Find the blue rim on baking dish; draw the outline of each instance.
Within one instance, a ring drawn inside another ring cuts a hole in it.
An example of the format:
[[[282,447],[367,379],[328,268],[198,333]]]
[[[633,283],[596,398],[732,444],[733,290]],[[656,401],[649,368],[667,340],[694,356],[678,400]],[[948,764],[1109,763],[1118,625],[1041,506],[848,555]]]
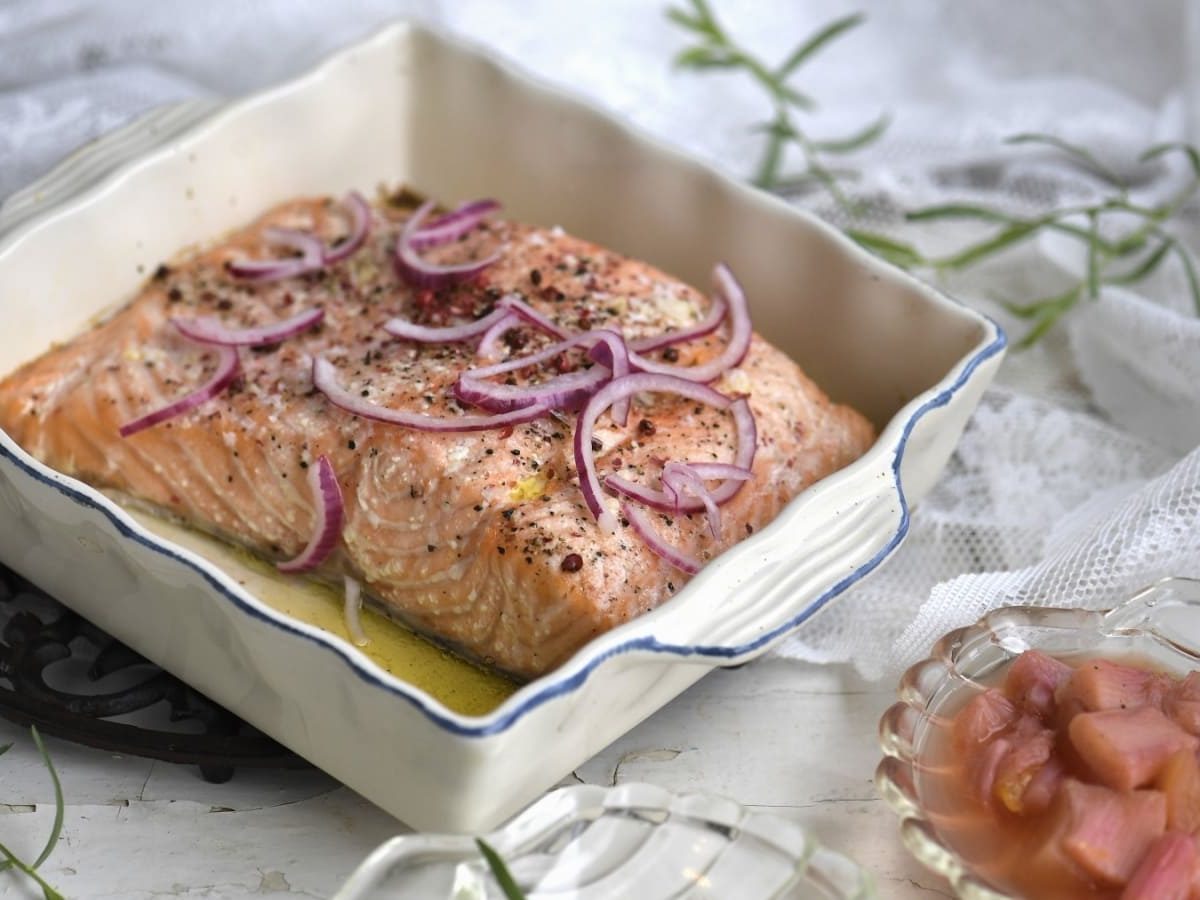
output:
[[[651,635],[625,636],[635,622],[595,639],[562,667],[523,687],[492,712],[475,718],[453,713],[423,692],[385,673],[338,638],[265,608],[233,583],[233,579],[195,555],[147,532],[103,495],[34,461],[5,435],[0,438],[0,460],[9,461],[27,475],[104,516],[120,537],[193,570],[238,610],[290,634],[301,636],[337,655],[360,680],[405,700],[441,729],[465,738],[480,738],[503,733],[528,714],[553,699],[579,690],[607,660],[634,652],[681,660],[702,658],[716,665],[729,665],[755,655],[793,631],[887,559],[902,542],[909,528],[909,500],[900,474],[914,428],[931,412],[949,404],[974,381],[979,369],[1002,354],[1006,344],[1004,333],[992,321],[973,313],[982,334],[972,353],[962,358],[941,378],[941,390],[925,392],[896,412],[873,450],[880,450],[886,435],[894,446],[888,466],[899,520],[872,557],[825,589],[797,613],[738,644],[670,643]],[[579,100],[483,53],[492,66],[520,85],[591,111],[633,140],[722,182],[732,193],[750,194],[750,189],[733,184],[711,167],[696,161]],[[59,207],[39,212],[30,198],[55,179],[53,175],[9,203],[13,211],[8,235],[29,231]],[[141,157],[121,161],[94,179],[84,197],[103,192],[146,160]],[[840,235],[826,234],[867,267],[888,272],[888,277],[915,286],[917,282],[876,262]],[[190,136],[222,116],[205,107],[202,115],[183,116],[177,124],[178,137]],[[319,76],[337,61],[337,56],[311,72],[234,105],[232,109]],[[758,545],[783,524],[778,519],[739,546]],[[664,607],[677,603],[710,573],[704,571]],[[454,48],[478,52],[464,41],[435,35],[436,39]],[[729,552],[714,560],[709,571],[728,561]],[[152,146],[159,155],[165,148],[157,141]],[[925,285],[918,289],[926,295],[934,293]],[[79,157],[64,164],[77,167]],[[756,203],[783,203],[764,199]]]

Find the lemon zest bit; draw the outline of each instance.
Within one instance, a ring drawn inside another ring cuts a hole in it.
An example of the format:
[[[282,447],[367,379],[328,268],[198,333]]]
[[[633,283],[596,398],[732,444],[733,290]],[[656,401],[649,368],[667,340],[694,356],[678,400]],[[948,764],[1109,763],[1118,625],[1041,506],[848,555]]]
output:
[[[525,501],[540,498],[545,492],[548,482],[546,477],[539,475],[532,475],[521,479],[517,483],[509,492],[509,500],[516,502]]]

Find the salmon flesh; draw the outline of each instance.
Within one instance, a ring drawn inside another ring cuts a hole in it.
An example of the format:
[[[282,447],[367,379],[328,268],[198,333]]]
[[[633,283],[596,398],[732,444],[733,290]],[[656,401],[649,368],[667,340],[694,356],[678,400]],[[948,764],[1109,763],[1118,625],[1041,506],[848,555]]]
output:
[[[402,195],[382,196],[372,205],[367,243],[349,258],[318,271],[272,282],[236,278],[228,263],[281,255],[264,228],[305,229],[333,245],[349,228],[344,210],[334,198],[304,198],[283,204],[216,245],[185,253],[158,268],[133,300],[86,333],[18,369],[0,382],[0,427],[32,455],[60,472],[123,494],[273,561],[291,558],[305,546],[318,514],[305,472],[322,455],[329,457],[344,497],[344,526],[336,549],[314,574],[331,582],[354,577],[392,617],[477,661],[521,678],[533,678],[559,666],[591,639],[659,605],[681,589],[688,577],[654,552],[625,520],[612,534],[601,529],[582,498],[572,448],[575,415],[556,414],[508,428],[468,433],[436,433],[366,420],[334,406],[312,386],[312,360],[319,354],[335,365],[340,383],[372,403],[442,417],[465,413],[452,389],[459,374],[477,364],[474,342],[422,344],[390,336],[380,326],[393,316],[436,327],[471,321],[489,312],[503,295],[516,294],[567,332],[610,327],[631,340],[685,327],[703,317],[711,302],[705,294],[649,266],[563,232],[492,218],[448,245],[423,251],[423,258],[441,265],[477,260],[498,251],[499,259],[467,282],[433,290],[411,288],[397,273],[392,257],[398,232],[412,210]],[[721,529],[714,539],[704,514],[652,516],[663,539],[705,562],[764,526],[802,489],[860,456],[875,439],[871,425],[852,408],[834,403],[783,353],[756,334],[745,358],[711,385],[727,395],[747,395],[758,429],[752,477],[721,509]],[[602,415],[592,440],[600,476],[613,473],[657,487],[666,460],[730,462],[738,440],[729,413],[664,393],[637,395],[625,428]],[[186,340],[170,320],[214,316],[230,329],[267,325],[314,307],[325,311],[321,324],[275,345],[241,350],[241,374],[229,389],[183,414],[123,438],[119,428],[204,384],[218,364],[212,348]],[[728,322],[711,335],[647,355],[679,365],[698,364],[720,353],[730,329]],[[538,350],[553,339],[522,326],[507,333],[501,348],[509,357]],[[514,373],[518,385],[556,375],[550,371]],[[586,364],[586,358],[563,354],[559,371]]]

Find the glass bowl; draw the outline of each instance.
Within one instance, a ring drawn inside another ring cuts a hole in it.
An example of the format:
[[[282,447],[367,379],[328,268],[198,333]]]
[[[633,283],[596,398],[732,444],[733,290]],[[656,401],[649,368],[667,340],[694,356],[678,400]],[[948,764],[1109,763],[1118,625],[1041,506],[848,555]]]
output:
[[[1186,578],[1166,578],[1107,611],[1037,607],[1007,607],[993,611],[973,625],[949,632],[933,646],[930,656],[910,667],[899,682],[899,700],[882,717],[879,730],[883,757],[875,776],[877,791],[901,819],[900,832],[904,844],[920,863],[947,878],[959,897],[969,900],[1016,900],[1013,896],[972,870],[972,864],[950,847],[938,830],[939,813],[933,810],[922,780],[926,773],[936,773],[936,765],[928,760],[930,744],[950,726],[949,716],[971,697],[993,683],[998,670],[1025,650],[1037,649],[1070,662],[1072,657],[1135,657],[1177,676],[1200,667],[1200,581]]]
[[[530,900],[605,900],[621,896],[641,899],[738,897],[742,900],[867,900],[876,896],[872,878],[853,861],[820,845],[802,826],[775,816],[751,811],[730,800],[705,794],[677,795],[649,784],[627,784],[612,788],[583,785],[553,791],[484,840],[500,855],[518,886]],[[480,900],[505,897],[472,836],[414,834],[395,837],[380,846],[356,869],[334,900],[429,898]]]

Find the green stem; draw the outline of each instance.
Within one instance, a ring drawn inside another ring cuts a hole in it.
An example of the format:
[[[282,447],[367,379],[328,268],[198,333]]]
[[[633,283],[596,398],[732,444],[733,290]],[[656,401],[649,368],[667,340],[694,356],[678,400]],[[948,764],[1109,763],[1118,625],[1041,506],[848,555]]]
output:
[[[753,182],[756,186],[766,189],[774,187],[778,180],[784,146],[788,135],[792,130],[790,118],[785,107],[781,105],[776,108],[776,117],[768,129],[769,135],[762,159]]]
[[[32,879],[41,887],[46,900],[64,900],[61,894],[45,881],[37,872],[34,867],[30,866],[17,857],[8,847],[0,842],[0,851],[7,859],[7,863]]]

